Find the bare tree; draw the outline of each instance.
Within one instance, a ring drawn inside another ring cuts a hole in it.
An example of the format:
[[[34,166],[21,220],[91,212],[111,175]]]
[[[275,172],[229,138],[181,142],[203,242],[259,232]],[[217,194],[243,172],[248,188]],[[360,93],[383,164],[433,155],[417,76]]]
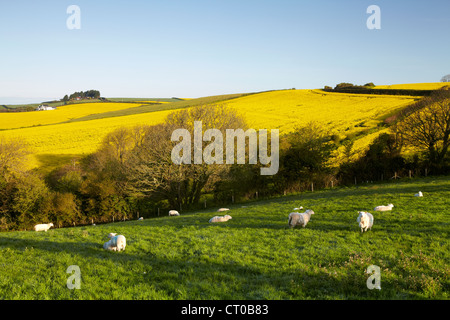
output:
[[[6,140],[0,137],[0,174],[4,179],[8,181],[11,176],[25,172],[30,151],[29,146],[23,141],[15,139],[16,140]]]
[[[245,129],[246,125],[244,121],[235,110],[222,105],[207,105],[194,107],[176,112],[169,115],[164,124],[147,127],[139,140],[140,145],[132,150],[127,170],[130,175],[130,190],[135,195],[151,196],[155,199],[161,199],[168,200],[171,206],[177,209],[184,208],[199,202],[202,192],[207,189],[229,169],[229,165],[222,163],[207,164],[203,163],[175,164],[171,157],[175,142],[171,141],[171,135],[175,129],[185,129],[194,137],[194,121],[202,121],[203,134],[208,129],[217,129],[225,136],[226,129]],[[190,147],[192,156],[194,153],[194,143]],[[202,148],[208,144],[202,140]]]
[[[413,112],[398,124],[398,131],[400,131],[406,143],[424,152],[431,166],[438,168],[442,166],[450,146],[450,90],[441,89],[437,91],[432,96],[425,98],[413,108]]]

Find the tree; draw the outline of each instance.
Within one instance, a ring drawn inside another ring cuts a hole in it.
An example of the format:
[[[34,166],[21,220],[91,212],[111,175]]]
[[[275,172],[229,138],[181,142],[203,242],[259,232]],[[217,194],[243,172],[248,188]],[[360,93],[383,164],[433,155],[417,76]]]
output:
[[[0,138],[0,175],[7,181],[11,180],[16,175],[24,173],[27,169],[28,156],[30,155],[30,151],[27,143],[19,139],[7,140]]]
[[[441,78],[441,82],[450,82],[450,74],[446,75]]]
[[[140,145],[132,150],[130,161],[127,162],[128,166],[127,171],[130,175],[131,192],[136,195],[144,196],[162,200],[167,200],[172,207],[177,209],[186,208],[199,202],[202,192],[210,190],[213,186],[229,168],[229,165],[216,163],[210,164],[203,163],[177,164],[172,161],[171,154],[175,144],[171,139],[173,131],[180,128],[187,129],[193,138],[194,121],[202,121],[203,133],[208,129],[217,129],[225,136],[226,129],[246,129],[246,125],[242,117],[234,110],[222,105],[206,105],[198,106],[170,114],[164,124],[148,127],[140,140]],[[202,150],[210,143],[202,141]],[[195,153],[191,144],[191,156]]]
[[[425,154],[426,159],[431,167],[440,171],[444,164],[450,145],[450,90],[442,89],[437,91],[432,95],[423,99],[412,108],[412,113],[398,124],[398,131],[402,133],[403,138],[407,144],[416,148]]]
[[[286,184],[293,182],[310,183],[322,176],[328,174],[330,170],[329,161],[332,152],[336,147],[328,134],[323,132],[323,127],[314,122],[310,122],[306,126],[297,128],[289,135],[283,143],[282,152],[280,161],[281,165],[280,174]]]

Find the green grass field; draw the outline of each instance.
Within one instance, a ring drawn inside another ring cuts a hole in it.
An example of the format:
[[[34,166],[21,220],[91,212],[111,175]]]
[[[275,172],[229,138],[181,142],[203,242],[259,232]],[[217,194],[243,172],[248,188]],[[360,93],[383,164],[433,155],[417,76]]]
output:
[[[258,299],[449,299],[449,206],[450,190],[450,177],[431,177],[415,180],[311,192],[254,202],[232,205],[229,212],[233,219],[223,224],[209,224],[208,220],[216,214],[216,207],[197,212],[185,213],[178,217],[164,217],[99,225],[50,230],[46,232],[27,231],[0,233],[0,299]],[[301,205],[316,211],[306,228],[289,229],[287,218],[292,209]],[[110,231],[127,236],[127,246],[124,252],[110,252],[101,248]],[[381,290],[369,290],[366,285],[369,275],[364,272],[371,264],[381,267]],[[358,210],[373,212],[375,222],[372,230],[362,234],[356,221]],[[66,285],[70,274],[65,272],[70,265],[79,265],[81,273],[81,288],[69,290]],[[373,211],[374,206],[389,203],[395,204],[393,211],[382,213]],[[420,189],[424,194],[423,198],[413,197]]]

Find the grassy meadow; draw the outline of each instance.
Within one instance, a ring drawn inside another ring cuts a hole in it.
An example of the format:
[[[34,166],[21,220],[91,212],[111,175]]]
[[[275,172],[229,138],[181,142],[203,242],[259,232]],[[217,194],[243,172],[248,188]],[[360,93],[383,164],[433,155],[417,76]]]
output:
[[[373,184],[298,194],[266,200],[234,204],[229,212],[233,219],[221,224],[209,224],[208,220],[216,214],[216,207],[196,212],[183,212],[179,217],[168,217],[165,213],[156,218],[50,230],[46,232],[25,231],[0,233],[0,299],[248,299],[449,299],[450,253],[448,200],[450,196],[450,177],[434,177],[386,184]],[[306,228],[288,229],[288,214],[297,206],[313,209],[315,213]],[[102,247],[110,231],[127,236],[127,246],[124,252],[105,251]],[[381,290],[369,290],[365,284],[369,276],[364,271],[371,265],[378,265],[381,271]],[[356,221],[360,209],[374,213],[374,225],[371,231],[361,233]],[[69,290],[66,285],[69,275],[66,271],[70,265],[79,265],[81,273],[81,289]],[[391,212],[372,212],[375,206],[390,203],[396,205]],[[413,197],[420,189],[424,194],[423,198]]]

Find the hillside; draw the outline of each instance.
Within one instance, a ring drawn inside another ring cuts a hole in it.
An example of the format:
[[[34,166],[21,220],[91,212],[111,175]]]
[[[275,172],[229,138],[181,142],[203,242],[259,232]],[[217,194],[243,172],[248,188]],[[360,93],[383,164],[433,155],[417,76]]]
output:
[[[154,100],[130,101],[123,103],[89,103],[63,106],[53,111],[29,112],[10,114],[0,113],[0,130],[2,136],[12,138],[24,138],[33,149],[35,158],[31,165],[36,166],[48,165],[53,162],[49,160],[53,154],[56,163],[59,159],[67,159],[66,155],[76,156],[93,152],[99,145],[105,135],[118,127],[161,123],[169,113],[175,110],[208,103],[224,103],[239,110],[247,120],[251,128],[259,129],[279,129],[281,136],[299,126],[303,126],[312,121],[320,123],[326,131],[337,136],[341,139],[355,139],[355,154],[359,153],[376,137],[384,118],[418,99],[420,97],[402,96],[380,96],[356,94],[330,93],[319,90],[280,90],[260,93],[224,95],[185,100],[169,101],[165,103],[153,104]],[[336,156],[341,156],[339,150]],[[361,143],[356,143],[361,139]]]
[[[207,222],[216,213],[216,208],[209,208],[199,212],[183,213],[178,217],[168,217],[166,212],[158,218],[111,223],[101,225],[54,229],[44,232],[25,231],[0,233],[0,298],[5,299],[104,299],[112,300],[170,299],[229,299],[282,300],[319,299],[449,299],[449,260],[450,244],[448,236],[449,219],[447,199],[450,195],[450,177],[440,177],[386,184],[367,185],[356,188],[341,188],[234,205],[229,212],[233,218],[226,223],[214,225]],[[394,203],[393,212],[374,212],[374,227],[362,235],[356,220],[359,210],[371,211],[376,205]],[[316,211],[306,228],[289,229],[287,217],[292,210],[300,205]],[[102,247],[110,231],[127,236],[127,246],[124,252],[105,251]],[[368,276],[364,271],[371,265],[379,266],[381,274],[381,290],[369,290],[366,285]],[[79,266],[81,274],[81,290],[69,290],[66,286],[69,275],[66,271],[70,265]],[[424,194],[423,199],[412,196],[420,189]]]

